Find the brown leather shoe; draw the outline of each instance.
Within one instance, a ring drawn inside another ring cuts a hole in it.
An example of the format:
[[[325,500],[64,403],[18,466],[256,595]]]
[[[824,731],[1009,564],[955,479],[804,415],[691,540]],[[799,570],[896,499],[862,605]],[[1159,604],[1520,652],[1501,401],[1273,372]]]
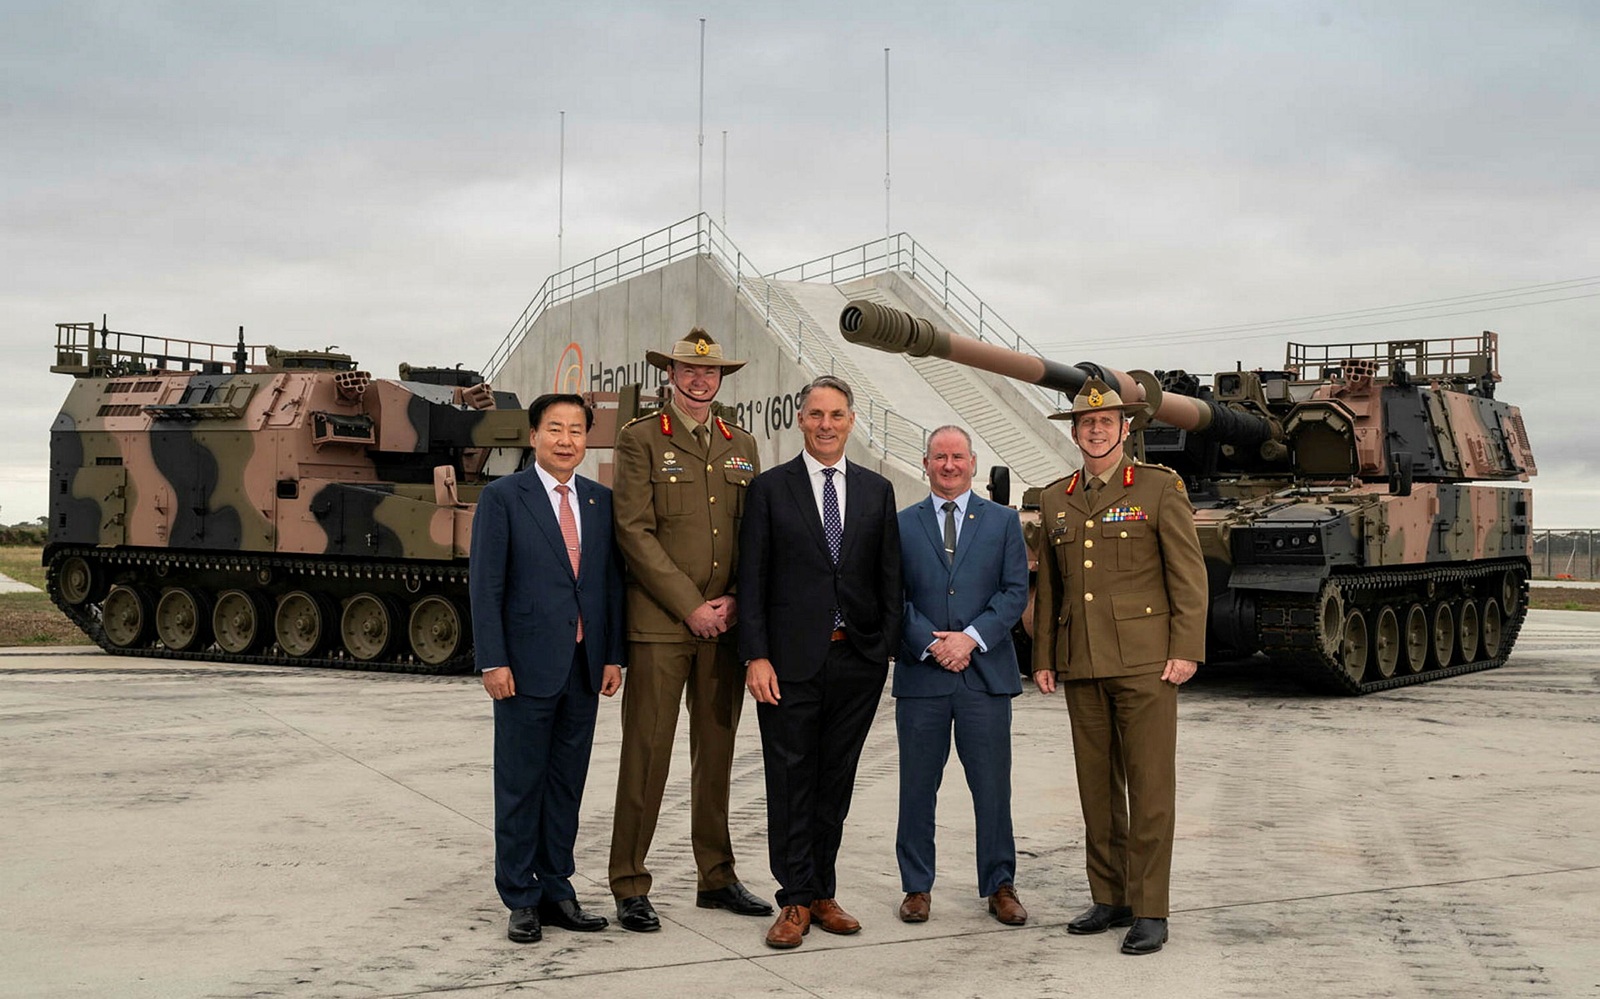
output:
[[[806,906],[790,905],[781,908],[775,922],[766,934],[765,941],[767,946],[778,949],[791,949],[799,946],[804,935],[808,933],[812,918],[811,912]]]
[[[1024,925],[1029,915],[1021,903],[1013,886],[1008,883],[1000,886],[988,901],[988,911],[1000,922],[1007,925]]]
[[[810,907],[810,916],[820,928],[829,933],[844,935],[854,934],[862,928],[860,922],[840,907],[835,898],[813,900]]]
[[[923,923],[929,920],[931,900],[928,892],[913,892],[907,894],[898,911],[898,916],[901,921],[907,923]]]

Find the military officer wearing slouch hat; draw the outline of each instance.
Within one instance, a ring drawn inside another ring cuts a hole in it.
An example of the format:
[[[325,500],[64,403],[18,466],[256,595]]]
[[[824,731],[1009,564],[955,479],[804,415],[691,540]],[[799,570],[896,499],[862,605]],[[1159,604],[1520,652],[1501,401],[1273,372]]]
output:
[[[622,927],[639,932],[657,931],[661,922],[648,897],[654,880],[645,862],[656,827],[670,763],[680,700],[686,700],[689,713],[691,771],[691,839],[697,871],[697,905],[753,916],[770,916],[772,907],[746,890],[737,878],[728,821],[731,765],[743,700],[743,671],[736,657],[736,548],[746,488],[760,470],[755,441],[746,431],[712,414],[711,405],[724,379],[745,364],[730,358],[704,329],[696,327],[666,353],[647,351],[649,363],[669,373],[672,399],[659,413],[633,421],[619,432],[615,456],[614,504],[616,540],[627,562],[627,634],[630,650],[630,675],[623,702],[623,733],[609,876]]]
[[[1051,418],[1073,420],[1072,434],[1084,457],[1083,469],[1043,490],[1034,627],[1034,683],[1044,694],[1063,688],[1069,711],[1080,801],[1086,826],[1086,864],[1093,905],[1067,925],[1070,933],[1089,934],[1129,925],[1120,948],[1127,954],[1149,954],[1161,949],[1167,938],[1168,897],[1175,814],[1177,687],[1192,676],[1204,654],[1208,588],[1206,570],[1183,480],[1169,468],[1132,461],[1123,452],[1129,413],[1144,407],[1126,403],[1105,383],[1092,378],[1074,399],[1071,411]]]

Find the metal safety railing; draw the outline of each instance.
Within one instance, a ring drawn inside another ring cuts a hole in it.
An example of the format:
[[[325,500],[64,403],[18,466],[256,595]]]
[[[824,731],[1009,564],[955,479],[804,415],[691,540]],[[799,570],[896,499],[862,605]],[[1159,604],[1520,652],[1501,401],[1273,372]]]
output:
[[[773,296],[775,276],[763,276],[707,213],[698,214],[549,275],[482,368],[486,378],[494,379],[546,310],[697,254],[707,256],[723,268],[733,280],[736,290],[811,376],[836,373],[841,366],[837,354],[826,344],[838,338],[836,332],[813,328],[804,317],[782,305],[785,295]],[[929,429],[893,411],[867,391],[857,396],[857,424],[870,450],[920,466]]]
[[[1532,573],[1537,578],[1561,580],[1565,579],[1592,581],[1600,578],[1600,547],[1596,543],[1600,530],[1590,529],[1565,530],[1561,529],[1541,529],[1533,531]]]

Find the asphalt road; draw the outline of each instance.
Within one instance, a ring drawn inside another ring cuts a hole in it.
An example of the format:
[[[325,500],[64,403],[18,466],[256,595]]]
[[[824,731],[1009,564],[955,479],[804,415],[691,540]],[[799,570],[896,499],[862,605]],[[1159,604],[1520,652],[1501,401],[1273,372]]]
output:
[[[1272,996],[1600,996],[1600,615],[1535,610],[1506,668],[1352,700],[1308,694],[1263,666],[1214,668],[1185,689],[1181,709],[1179,810],[1171,944],[1152,958],[1120,956],[1116,936],[1069,937],[1064,923],[1088,902],[1064,703],[1030,692],[1015,701],[1015,822],[1020,844],[1018,889],[1033,918],[1017,930],[994,923],[975,894],[970,804],[954,757],[941,807],[939,876],[930,923],[906,927],[892,916],[901,894],[893,853],[897,755],[889,697],[868,742],[840,863],[840,901],[866,924],[854,938],[812,933],[796,952],[774,953],[761,944],[766,922],[696,908],[688,839],[687,738],[682,736],[652,861],[663,932],[546,933],[544,943],[521,947],[504,940],[505,915],[492,888],[490,705],[476,681],[120,659],[86,649],[0,650],[0,996],[530,995],[549,996]],[[605,879],[621,703],[603,702],[578,849],[580,898],[610,915]],[[746,711],[733,782],[733,815],[743,880],[770,897],[760,756],[753,711]]]

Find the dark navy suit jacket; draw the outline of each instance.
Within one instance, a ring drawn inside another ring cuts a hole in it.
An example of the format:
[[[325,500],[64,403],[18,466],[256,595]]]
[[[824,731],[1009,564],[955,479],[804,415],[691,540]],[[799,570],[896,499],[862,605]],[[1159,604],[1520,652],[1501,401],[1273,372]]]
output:
[[[892,692],[896,697],[937,696],[953,693],[958,684],[995,694],[1020,694],[1020,671],[1010,631],[1023,614],[1028,598],[1027,554],[1017,512],[971,494],[958,539],[953,565],[946,561],[942,531],[931,497],[898,513],[905,601],[903,635],[896,662]],[[969,667],[958,674],[946,670],[931,658],[920,658],[933,639],[933,631],[961,631],[972,625],[982,637],[988,651],[974,648]]]
[[[591,692],[600,690],[604,664],[624,665],[623,614],[624,588],[620,556],[612,537],[612,491],[593,480],[574,474],[575,496],[570,497],[580,519],[582,552],[578,577],[574,577],[556,516],[533,465],[525,470],[490,483],[481,493],[474,517],[470,564],[470,586],[477,671],[510,665],[517,694],[547,697],[560,693],[570,674],[576,642],[576,625],[581,611],[585,632],[585,649]]]
[[[740,659],[769,658],[779,680],[807,680],[820,670],[829,650],[835,605],[841,610],[849,643],[866,659],[885,664],[893,654],[900,630],[901,596],[899,543],[892,485],[883,477],[850,460],[846,465],[846,494],[839,565],[833,564],[803,457],[798,457],[758,475],[748,487],[740,535],[738,608],[740,620]]]

